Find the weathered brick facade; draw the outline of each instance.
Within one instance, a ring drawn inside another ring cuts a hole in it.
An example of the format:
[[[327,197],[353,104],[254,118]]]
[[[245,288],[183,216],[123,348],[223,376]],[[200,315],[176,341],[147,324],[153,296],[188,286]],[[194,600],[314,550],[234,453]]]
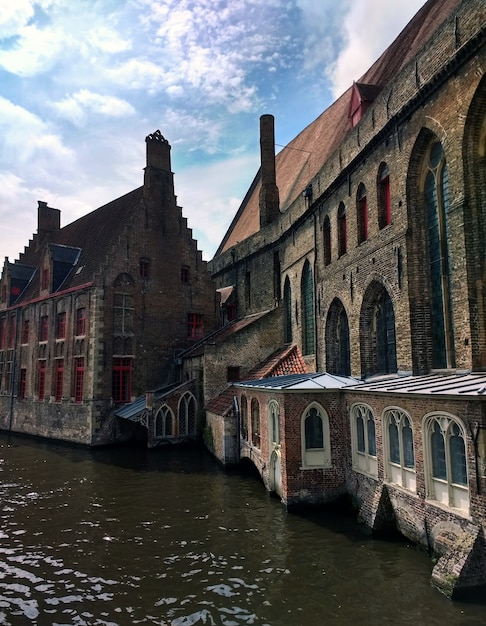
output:
[[[0,339],[0,427],[18,432],[94,445],[115,441],[131,436],[130,424],[113,418],[113,410],[151,389],[179,380],[180,372],[175,356],[217,327],[216,296],[206,264],[177,203],[170,163],[170,146],[158,131],[147,137],[147,162],[143,186],[60,229],[59,211],[39,202],[39,231],[15,263],[5,263],[1,281],[0,326],[2,335]]]
[[[236,284],[238,317],[276,306],[284,312],[280,344],[294,340],[300,347],[310,370],[366,380],[365,386],[318,392],[271,390],[265,385],[236,386],[240,406],[244,394],[249,408],[254,399],[261,419],[256,439],[244,431],[239,454],[255,463],[268,489],[278,492],[287,505],[326,502],[346,492],[355,500],[361,519],[374,530],[396,527],[407,537],[440,555],[432,580],[449,594],[486,582],[485,514],[486,506],[486,418],[483,397],[486,327],[484,226],[486,215],[486,25],[482,0],[429,0],[397,39],[366,74],[276,156],[275,181],[270,168],[263,164],[209,268],[219,289]],[[329,428],[330,465],[325,457],[320,467],[306,467],[305,431],[303,417],[314,402],[320,405]],[[403,420],[414,448],[413,463],[389,459],[396,453],[391,415]],[[444,460],[458,442],[464,474],[451,476],[452,457],[439,469],[437,462],[444,444]],[[279,407],[280,442],[270,441],[272,401]],[[279,187],[280,211],[261,203],[274,181]],[[374,431],[368,442],[354,410],[371,416]],[[412,377],[417,386],[400,394],[390,381]],[[452,391],[467,372],[477,373],[462,382],[462,391]],[[268,140],[262,138],[262,158],[268,159]],[[237,410],[226,415],[226,421],[242,419]],[[372,380],[383,380],[381,388],[372,386]],[[262,131],[269,132],[267,115]]]

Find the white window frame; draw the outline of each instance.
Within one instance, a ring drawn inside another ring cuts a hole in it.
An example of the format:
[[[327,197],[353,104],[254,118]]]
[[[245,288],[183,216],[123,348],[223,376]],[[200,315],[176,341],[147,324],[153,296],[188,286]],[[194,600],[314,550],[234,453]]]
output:
[[[356,403],[351,406],[350,411],[350,421],[352,440],[352,461],[354,470],[377,479],[378,473],[378,467],[376,451],[376,420],[372,409],[369,405],[362,403]],[[374,427],[374,444],[375,454],[370,451],[368,429],[368,421],[371,416]],[[357,422],[358,418],[363,419],[364,437],[363,450],[359,450],[358,439],[358,429]]]
[[[424,415],[423,424],[424,464],[426,483],[426,500],[434,501],[444,506],[458,510],[469,516],[470,499],[469,494],[469,479],[467,431],[462,421],[454,415],[444,412],[435,412]],[[452,463],[450,445],[453,425],[457,425],[464,443],[466,478],[467,483],[464,485],[453,482]],[[435,424],[439,425],[444,441],[446,479],[433,476],[433,459],[432,440]]]
[[[157,411],[155,415],[154,426],[154,437],[159,438],[169,438],[174,437],[175,425],[174,415],[173,412],[168,405],[164,404]],[[157,434],[157,421],[159,418],[162,419],[162,434]],[[171,421],[171,434],[167,435],[167,421],[169,418]]]
[[[268,405],[268,438],[269,450],[270,454],[273,450],[280,448],[280,416],[279,405],[276,400],[271,400]]]
[[[331,467],[331,450],[330,441],[329,418],[327,413],[323,407],[317,402],[312,402],[306,408],[301,417],[301,458],[302,464],[301,469],[312,469],[327,468]],[[307,448],[305,432],[305,422],[312,409],[315,409],[321,420],[323,432],[323,448]]]
[[[399,486],[412,492],[416,492],[415,440],[412,420],[410,415],[400,407],[392,406],[386,408],[383,412],[382,423],[384,462],[384,472],[386,481]],[[403,436],[403,430],[406,420],[412,432],[413,454],[413,467],[407,467],[405,459],[405,451]],[[392,419],[395,423],[398,431],[399,463],[391,460],[390,447],[391,443],[389,429]]]

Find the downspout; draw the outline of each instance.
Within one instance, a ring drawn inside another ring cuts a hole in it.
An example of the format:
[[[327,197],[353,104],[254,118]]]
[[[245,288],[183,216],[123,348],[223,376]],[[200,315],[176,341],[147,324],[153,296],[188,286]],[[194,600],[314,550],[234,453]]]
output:
[[[18,338],[18,332],[20,313],[19,307],[16,311],[15,326],[15,334],[13,350],[12,370],[11,377],[10,391],[9,412],[9,426],[8,431],[11,432],[13,419],[14,399],[14,390],[16,387],[17,352]]]
[[[319,358],[317,325],[318,309],[317,303],[318,299],[317,288],[317,224],[317,218],[316,211],[314,211],[314,267],[313,271],[314,293],[314,325],[315,347],[315,354],[316,372],[319,372]]]

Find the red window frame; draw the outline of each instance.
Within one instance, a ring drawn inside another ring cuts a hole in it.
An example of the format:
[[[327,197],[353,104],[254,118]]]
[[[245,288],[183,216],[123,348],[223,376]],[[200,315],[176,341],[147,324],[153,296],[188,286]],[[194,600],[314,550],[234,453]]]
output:
[[[112,381],[112,395],[114,404],[125,403],[130,402],[132,390],[132,377],[133,373],[132,360],[131,358],[113,358]]]
[[[28,320],[23,320],[22,326],[21,343],[24,344],[28,344],[29,339],[30,321]]]
[[[74,384],[74,402],[81,403],[83,399],[84,370],[84,358],[80,357],[75,359]]]
[[[227,317],[228,321],[232,321],[236,319],[236,304],[234,303],[229,303],[227,306]]]
[[[324,220],[323,229],[324,256],[324,265],[326,266],[331,263],[331,226],[329,216],[326,216]]]
[[[346,210],[345,205],[341,204],[338,210],[338,227],[339,249],[339,256],[344,255],[347,251],[347,235],[346,214]]]
[[[63,389],[64,367],[64,360],[59,358],[56,362],[55,375],[55,388],[54,390],[55,402],[61,402],[62,400]]]
[[[86,331],[86,307],[81,307],[77,309],[76,316],[76,336],[81,336],[85,335]]]
[[[24,400],[26,396],[26,388],[27,376],[27,372],[26,368],[21,368],[20,372],[19,385],[18,397],[20,400]]]
[[[45,316],[42,316],[40,322],[40,326],[39,341],[43,342],[48,340],[48,325],[49,321],[47,315],[43,315]]]
[[[204,330],[203,315],[198,313],[188,313],[188,338],[192,339],[196,339],[204,337]]]
[[[365,242],[368,238],[368,209],[366,191],[358,198],[359,225],[359,243]]]
[[[143,278],[148,278],[149,276],[149,260],[147,259],[141,259],[140,262],[140,276]]]
[[[66,314],[65,312],[61,312],[57,314],[56,327],[56,338],[59,339],[64,339],[66,336]]]
[[[45,398],[45,393],[46,371],[46,361],[40,361],[38,368],[38,385],[37,389],[38,393],[38,400],[42,402]]]

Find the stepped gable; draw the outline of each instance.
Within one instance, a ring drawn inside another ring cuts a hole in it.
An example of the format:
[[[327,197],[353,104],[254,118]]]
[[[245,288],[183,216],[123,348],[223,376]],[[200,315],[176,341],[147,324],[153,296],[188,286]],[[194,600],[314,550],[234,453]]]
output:
[[[61,288],[66,289],[79,286],[93,281],[100,268],[109,258],[110,251],[114,243],[136,213],[136,209],[142,199],[142,186],[119,198],[114,200],[82,217],[59,230],[49,238],[49,245],[54,248],[61,246],[80,249],[79,257],[70,274],[63,282]],[[45,249],[44,245],[36,246],[34,240],[20,257],[18,264],[39,267]],[[36,272],[33,280],[22,296],[20,302],[25,302],[35,297],[39,290],[39,272]]]
[[[309,125],[276,155],[276,180],[280,196],[280,211],[285,212],[296,199],[343,141],[351,127],[348,117],[353,85],[351,86],[313,122]],[[376,86],[384,86],[394,79],[399,72],[425,45],[437,29],[461,3],[461,0],[429,0],[412,19],[395,40],[357,82],[361,84],[375,86],[374,92],[376,96]],[[261,185],[260,172],[258,172],[249,189],[215,255],[219,255],[238,243],[260,230],[259,205],[259,196]],[[276,134],[278,139],[278,118],[276,124]]]

